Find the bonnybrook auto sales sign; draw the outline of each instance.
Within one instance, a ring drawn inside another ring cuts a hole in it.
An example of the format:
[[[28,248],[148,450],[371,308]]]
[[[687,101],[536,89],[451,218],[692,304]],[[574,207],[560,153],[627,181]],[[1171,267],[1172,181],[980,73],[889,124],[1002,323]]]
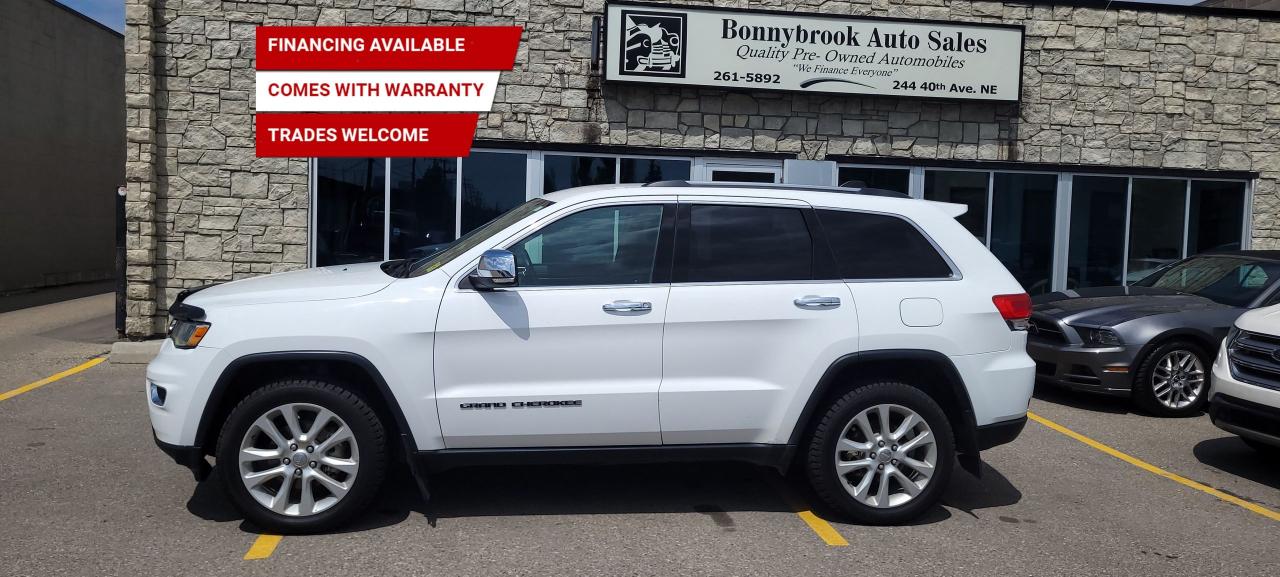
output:
[[[1017,101],[1020,90],[1023,29],[1017,26],[833,16],[785,12],[695,8],[643,3],[611,2],[606,6],[606,79],[612,81],[696,85],[714,87],[1008,101]]]

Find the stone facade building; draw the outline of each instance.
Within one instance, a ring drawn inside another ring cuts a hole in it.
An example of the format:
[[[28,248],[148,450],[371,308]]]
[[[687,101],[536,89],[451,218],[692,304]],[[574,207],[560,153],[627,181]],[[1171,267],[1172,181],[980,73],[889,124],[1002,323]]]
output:
[[[126,0],[128,335],[140,338],[164,331],[167,305],[181,288],[316,265],[411,255],[424,238],[446,241],[511,203],[567,185],[646,178],[635,171],[689,178],[783,178],[786,159],[828,160],[838,180],[855,179],[920,196],[971,204],[966,222],[1033,292],[1131,279],[1144,268],[1208,248],[1280,248],[1278,181],[1280,173],[1280,15],[1116,2],[921,0],[719,0],[687,4],[950,21],[1020,24],[1026,30],[1019,102],[998,103],[605,83],[592,61],[592,20],[605,10],[601,0]],[[254,147],[254,36],[256,25],[515,24],[525,27],[514,70],[503,73],[493,109],[481,117],[475,148],[490,154],[461,162],[454,159],[334,160],[256,158]],[[495,167],[514,159],[516,192],[494,191]],[[426,221],[453,222],[442,233],[426,232]],[[430,186],[440,186],[445,197],[430,201]]]

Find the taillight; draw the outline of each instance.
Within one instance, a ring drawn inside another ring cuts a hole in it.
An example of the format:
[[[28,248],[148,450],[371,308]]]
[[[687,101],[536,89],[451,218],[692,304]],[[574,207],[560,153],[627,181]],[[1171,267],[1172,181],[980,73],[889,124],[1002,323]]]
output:
[[[994,295],[992,300],[1000,314],[1013,330],[1023,330],[1027,328],[1032,309],[1032,302],[1030,296],[1026,293]]]

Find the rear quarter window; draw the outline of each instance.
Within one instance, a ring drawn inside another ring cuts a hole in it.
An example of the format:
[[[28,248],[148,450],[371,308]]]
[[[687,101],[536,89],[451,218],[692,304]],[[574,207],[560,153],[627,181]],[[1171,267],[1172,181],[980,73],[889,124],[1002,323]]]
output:
[[[855,280],[878,279],[945,279],[953,276],[953,269],[928,239],[910,222],[897,216],[841,210],[817,210],[818,218],[834,253],[838,269],[843,279]]]

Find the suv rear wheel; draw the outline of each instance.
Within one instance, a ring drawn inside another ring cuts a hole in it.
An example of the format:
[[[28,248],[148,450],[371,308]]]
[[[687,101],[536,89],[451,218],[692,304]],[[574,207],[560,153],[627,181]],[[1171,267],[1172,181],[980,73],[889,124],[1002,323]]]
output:
[[[956,458],[951,426],[939,405],[921,390],[899,382],[881,382],[850,390],[829,406],[810,438],[807,461],[809,479],[818,495],[834,508],[861,522],[871,524],[898,524],[912,520],[933,505],[947,485]]]
[[[265,529],[286,533],[301,533],[323,531],[342,524],[364,509],[382,483],[387,463],[384,428],[373,409],[358,396],[338,386],[314,380],[283,380],[257,390],[241,401],[230,414],[220,433],[216,461],[231,499],[248,520]]]
[[[1133,397],[1136,404],[1150,414],[1167,417],[1183,417],[1196,415],[1203,409],[1207,401],[1208,384],[1206,356],[1199,346],[1187,341],[1175,340],[1160,344],[1144,358],[1135,377],[1133,389]]]

